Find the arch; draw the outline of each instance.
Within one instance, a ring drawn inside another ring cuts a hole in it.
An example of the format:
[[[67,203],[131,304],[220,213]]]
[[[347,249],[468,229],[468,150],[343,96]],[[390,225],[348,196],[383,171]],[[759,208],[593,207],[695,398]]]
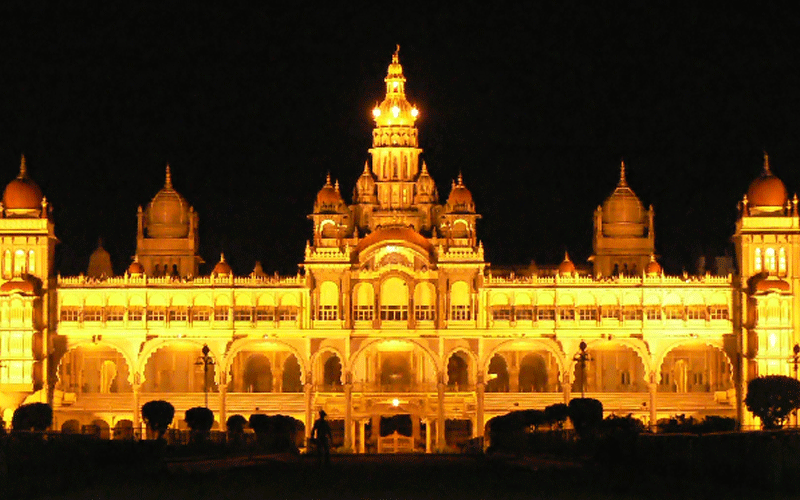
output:
[[[587,391],[598,392],[642,392],[647,391],[648,374],[651,373],[650,358],[645,346],[628,339],[612,340],[614,341],[595,340],[588,343],[587,351],[592,358],[586,365],[585,380],[580,366],[572,355],[573,391],[581,391],[584,382]]]
[[[503,355],[499,353],[495,353],[488,361],[486,383],[486,392],[509,392],[510,388],[510,382],[509,378],[508,365],[507,361]]]
[[[509,296],[504,293],[492,293],[490,296],[490,306],[505,306],[509,305]]]
[[[209,366],[207,372],[203,365],[197,363],[202,350],[202,345],[199,340],[164,340],[153,342],[142,355],[140,369],[143,392],[173,393],[178,392],[204,392],[206,388],[210,392],[216,392],[217,388],[216,379],[218,357],[211,349],[210,356],[216,363]]]
[[[309,362],[295,346],[287,342],[277,339],[240,339],[233,342],[221,363],[221,367],[220,371],[228,376],[230,376],[233,363],[237,355],[243,352],[263,350],[264,351],[285,351],[295,356],[301,367],[301,375],[306,373],[309,366]],[[303,377],[303,382],[306,382]]]
[[[80,434],[81,428],[80,422],[76,419],[71,419],[64,422],[61,427],[61,434]]]
[[[448,358],[446,372],[446,384],[449,389],[458,391],[461,390],[466,390],[471,386],[470,381],[470,358],[464,354],[464,350],[456,350]]]
[[[674,345],[661,356],[656,380],[659,392],[675,392],[679,393],[698,392],[712,392],[733,389],[733,366],[728,355],[721,346],[699,341],[692,341]]]
[[[291,354],[284,360],[281,389],[284,392],[291,393],[302,392],[303,388],[302,379],[302,369],[296,355]]]
[[[395,275],[390,275],[383,280],[380,286],[380,319],[384,321],[406,321],[408,318],[408,313],[409,295],[408,286],[405,279]]]
[[[339,287],[334,281],[323,281],[319,288],[319,305],[338,306],[339,302]]]
[[[337,389],[341,387],[343,382],[343,365],[339,356],[335,353],[329,352],[327,357],[322,365],[322,371],[321,375],[322,385],[327,388]]]
[[[264,354],[256,353],[247,357],[243,375],[243,390],[237,392],[272,392],[273,388],[273,380],[272,367],[270,361]]]
[[[499,354],[504,351],[546,351],[552,355],[557,364],[558,373],[562,374],[566,371],[565,362],[565,354],[560,347],[555,341],[547,339],[535,339],[515,340],[513,339],[502,342],[489,351],[483,361],[483,365],[482,369],[485,374],[489,374],[488,370],[491,359],[495,354]]]
[[[450,288],[450,301],[452,305],[469,305],[471,301],[470,285],[464,281],[455,281]]]
[[[59,359],[57,367],[58,387],[65,392],[82,393],[131,393],[135,371],[131,368],[135,365],[124,351],[118,347],[108,342],[92,342],[88,340],[70,345]]]
[[[519,373],[519,379],[518,383],[520,392],[545,392],[548,387],[548,371],[544,357],[537,353],[528,353],[520,360]]]
[[[87,428],[87,434],[92,434],[97,438],[106,440],[110,439],[110,428],[109,424],[105,420],[100,418],[95,418]]]
[[[374,305],[374,290],[371,283],[361,282],[355,285],[353,293],[353,305],[370,306]]]
[[[128,419],[122,419],[118,420],[114,426],[113,435],[113,439],[118,440],[132,440],[134,437],[134,431],[133,422]]]
[[[419,339],[376,339],[364,343],[352,357],[349,366],[353,381],[368,390],[373,386],[378,390],[387,390],[404,392],[410,390],[435,390],[436,383],[442,379],[440,359]],[[400,357],[405,358],[407,362],[403,362]],[[384,385],[380,382],[391,382]]]

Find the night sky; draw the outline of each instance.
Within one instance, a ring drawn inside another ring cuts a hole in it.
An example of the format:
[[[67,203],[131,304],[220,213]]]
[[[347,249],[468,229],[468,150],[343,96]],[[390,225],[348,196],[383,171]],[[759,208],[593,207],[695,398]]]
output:
[[[348,1],[320,10],[307,2],[257,2],[202,8],[198,2],[161,2],[121,8],[100,4],[92,9],[25,2],[0,5],[0,181],[14,179],[23,152],[30,172],[53,205],[58,244],[56,269],[66,275],[83,272],[100,236],[121,274],[135,252],[136,212],[163,186],[165,163],[171,163],[175,188],[199,211],[202,271],[207,274],[223,250],[237,275],[249,273],[257,259],[268,273],[294,274],[312,230],[307,215],[328,171],[340,181],[348,202],[371,145],[372,107],[383,98],[385,71],[399,42],[408,99],[422,110],[418,124],[424,157],[444,199],[460,170],[480,212],[479,236],[493,265],[557,264],[566,248],[579,263],[591,255],[592,212],[614,189],[624,157],[630,185],[645,205],[656,207],[656,248],[667,272],[693,271],[697,257],[730,254],[736,204],[761,169],[763,149],[769,152],[773,169],[792,193],[797,189],[800,158],[800,20],[770,6],[739,10],[654,8],[647,2],[605,5],[562,2],[522,6],[500,2],[461,2],[456,9],[400,2],[364,7]]]

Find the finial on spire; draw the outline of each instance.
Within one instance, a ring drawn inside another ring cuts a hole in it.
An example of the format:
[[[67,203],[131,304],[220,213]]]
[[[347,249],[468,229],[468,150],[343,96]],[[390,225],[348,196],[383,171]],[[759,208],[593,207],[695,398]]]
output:
[[[569,252],[565,250],[564,260],[565,262],[569,262],[570,261],[568,253]]]
[[[459,172],[458,176],[458,180],[457,185],[459,186],[463,186],[463,177],[461,172]]]
[[[399,55],[400,45],[398,44],[396,44],[396,50],[393,55],[393,63],[398,63],[399,61]]]
[[[166,165],[165,188],[167,189],[171,189],[173,188],[171,175],[171,171],[169,163],[167,163]]]
[[[368,175],[371,174],[368,161],[365,161],[363,173]]]
[[[225,262],[225,259],[224,254],[225,253],[221,252],[220,257],[220,262]]]
[[[326,177],[326,182],[325,186],[332,186],[331,181],[331,177],[330,172],[327,172]]]
[[[27,174],[26,159],[24,154],[22,154],[21,157],[19,176],[17,177],[22,178],[23,178],[27,176]]]
[[[338,178],[335,182],[334,188],[336,192],[339,192],[340,190]]]
[[[622,159],[620,165],[620,173],[619,186],[627,186],[626,175],[625,164],[624,159]]]
[[[423,161],[422,164],[421,174],[424,175],[429,175],[427,168],[427,165],[425,161]]]
[[[764,161],[763,165],[764,173],[767,175],[772,175],[770,168],[769,161],[769,157],[767,152],[763,150]]]

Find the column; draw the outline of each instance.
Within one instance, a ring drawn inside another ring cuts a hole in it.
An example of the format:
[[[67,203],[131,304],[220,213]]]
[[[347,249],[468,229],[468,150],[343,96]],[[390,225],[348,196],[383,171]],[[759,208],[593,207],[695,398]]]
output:
[[[139,377],[137,373],[135,376],[135,381],[133,385],[133,426],[134,432],[140,430],[141,423],[140,422],[140,390]]]
[[[345,416],[344,429],[345,433],[344,442],[344,448],[352,450],[353,446],[353,433],[352,410],[352,384],[349,380],[344,384],[345,406]],[[349,378],[349,374],[345,377]]]
[[[431,446],[432,442],[431,427],[431,420],[428,418],[425,419],[426,433],[426,453],[430,454],[432,451]]]
[[[312,399],[312,388],[310,372],[306,375],[306,382],[304,385],[305,411],[305,434],[307,443],[311,436],[312,426],[313,428]]]
[[[227,384],[223,382],[219,384],[220,406],[219,412],[220,424],[220,428],[223,432],[227,430],[226,426],[227,422]]]
[[[418,415],[411,414],[412,424],[412,440],[414,451],[420,438],[420,420]]]
[[[359,420],[359,440],[358,453],[364,454],[366,449],[365,442],[366,437],[365,436],[366,420],[361,419],[363,420]]]
[[[476,398],[477,398],[476,411],[476,418],[475,429],[473,429],[473,437],[484,437],[484,406],[485,384],[483,381],[479,381],[477,385]]]
[[[657,385],[654,381],[655,377],[655,374],[651,374],[651,380],[648,385],[649,391],[650,419],[650,426],[651,430],[655,430],[657,422]]]
[[[571,377],[569,371],[568,371],[563,374],[562,379],[562,389],[564,397],[564,404],[568,405],[571,398],[571,388],[572,382]]]
[[[445,435],[445,409],[444,405],[445,399],[445,385],[441,380],[441,375],[437,387],[438,392],[437,397],[438,403],[436,429],[437,434],[436,443],[438,449],[442,449],[446,446]]]
[[[508,368],[509,380],[509,392],[519,392],[519,366],[513,366]]]

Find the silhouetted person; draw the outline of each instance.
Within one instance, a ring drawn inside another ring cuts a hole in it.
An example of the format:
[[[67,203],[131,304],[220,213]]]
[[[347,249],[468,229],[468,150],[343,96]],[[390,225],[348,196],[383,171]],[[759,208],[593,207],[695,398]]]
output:
[[[331,428],[327,420],[325,420],[326,414],[325,410],[319,410],[319,417],[315,422],[312,429],[311,437],[316,447],[318,458],[320,465],[324,460],[325,465],[330,465],[330,449],[332,438]]]

